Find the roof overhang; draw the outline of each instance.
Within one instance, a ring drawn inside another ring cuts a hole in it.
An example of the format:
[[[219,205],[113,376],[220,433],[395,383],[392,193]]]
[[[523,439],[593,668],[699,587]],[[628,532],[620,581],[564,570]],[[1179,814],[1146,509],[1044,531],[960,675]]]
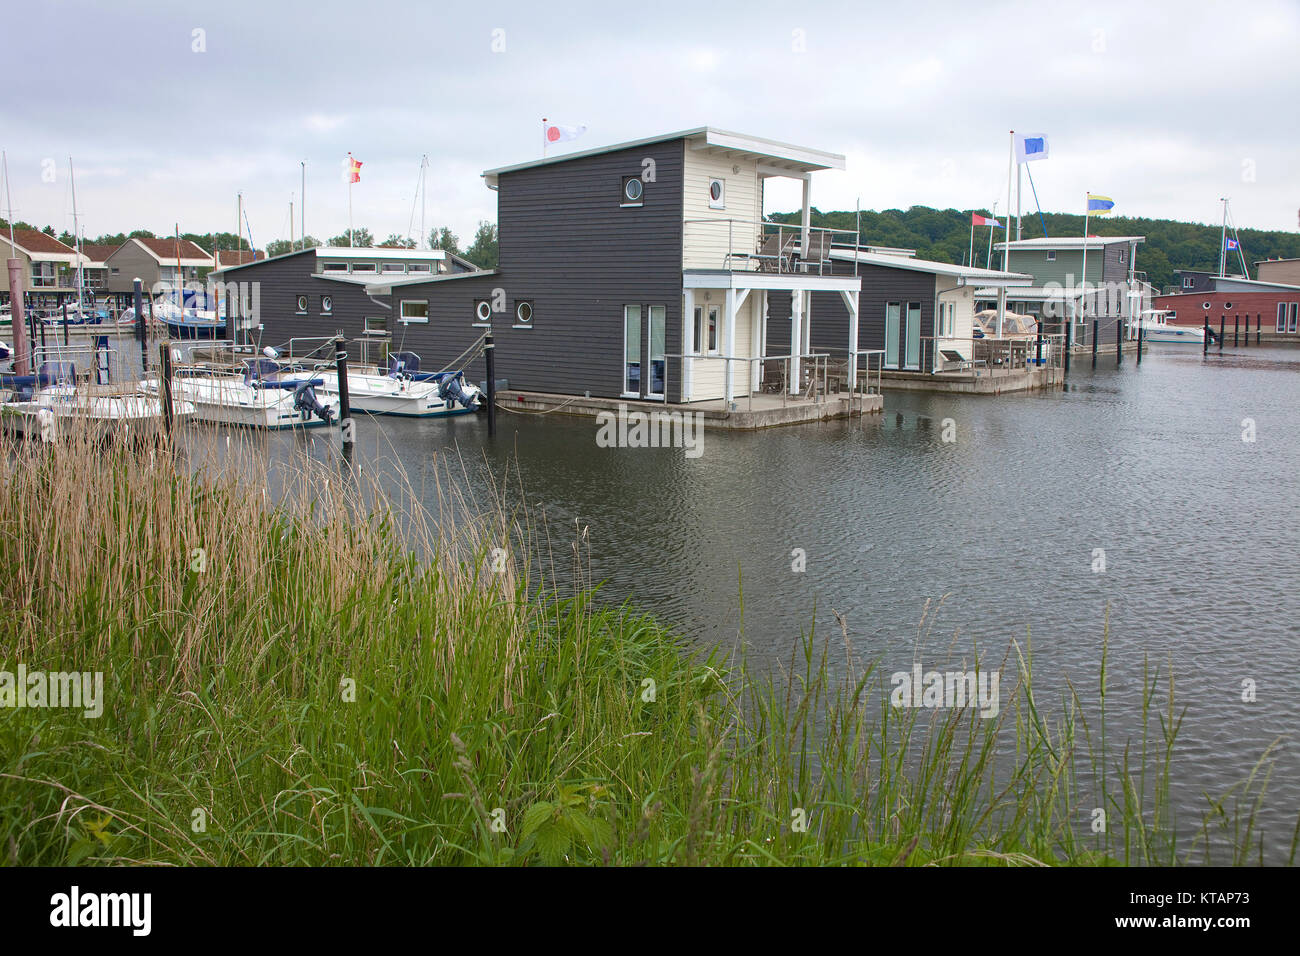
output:
[[[854,276],[819,276],[813,274],[791,273],[739,272],[726,270],[688,270],[683,271],[683,288],[687,290],[694,289],[736,289],[830,291],[858,291],[861,287],[861,278]]]
[[[566,162],[571,160],[683,139],[691,150],[714,150],[757,158],[764,169],[759,174],[802,177],[812,172],[827,169],[845,169],[845,159],[842,155],[708,127],[697,128],[565,154],[487,170],[482,175],[490,189],[498,187],[500,175],[531,168]]]

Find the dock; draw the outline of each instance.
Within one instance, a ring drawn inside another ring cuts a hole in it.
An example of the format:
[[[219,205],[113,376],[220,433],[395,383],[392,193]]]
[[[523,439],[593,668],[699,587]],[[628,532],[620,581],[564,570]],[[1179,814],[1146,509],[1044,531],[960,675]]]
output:
[[[973,371],[949,372],[900,371],[886,370],[880,374],[880,387],[886,390],[935,392],[955,394],[974,394],[997,395],[1015,392],[1060,388],[1064,380],[1062,368],[1049,366],[1042,368],[980,368]]]
[[[497,407],[505,412],[525,415],[562,414],[576,416],[594,416],[604,412],[618,412],[620,407],[647,414],[660,413],[699,414],[704,425],[711,428],[747,430],[808,423],[882,413],[883,397],[876,393],[842,393],[821,398],[782,398],[780,394],[761,393],[737,398],[734,410],[722,399],[681,404],[614,398],[507,390],[497,391]]]

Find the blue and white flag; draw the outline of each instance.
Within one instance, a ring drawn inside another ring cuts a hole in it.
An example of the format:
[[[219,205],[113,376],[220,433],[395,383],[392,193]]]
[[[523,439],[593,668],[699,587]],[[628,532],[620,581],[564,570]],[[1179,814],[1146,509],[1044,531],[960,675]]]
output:
[[[1049,158],[1049,146],[1047,137],[1043,134],[1016,134],[1015,141],[1015,148],[1017,163],[1023,163]]]
[[[1239,242],[1235,239],[1230,238],[1226,240],[1226,247],[1227,251],[1235,251],[1239,249]]]

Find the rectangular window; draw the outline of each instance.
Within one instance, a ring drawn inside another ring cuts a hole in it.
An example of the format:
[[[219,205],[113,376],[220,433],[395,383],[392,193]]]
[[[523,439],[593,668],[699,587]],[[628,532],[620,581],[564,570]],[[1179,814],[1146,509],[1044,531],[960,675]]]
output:
[[[386,336],[388,333],[388,322],[387,317],[379,316],[368,316],[364,318],[364,334],[375,336]]]
[[[404,263],[384,262],[382,265],[382,272],[386,274],[404,274],[406,271],[406,266]]]
[[[346,262],[325,262],[322,267],[322,272],[327,273],[345,273],[349,270]]]
[[[1288,333],[1296,333],[1298,326],[1298,307],[1300,307],[1300,303],[1290,302]]]
[[[704,342],[703,338],[704,330],[704,323],[703,321],[704,311],[702,307],[696,306],[693,311],[693,352],[701,355],[704,351]]]
[[[1046,253],[1046,257],[1047,261],[1056,261],[1056,250],[1051,250]]]
[[[119,275],[120,271],[119,267],[111,267],[110,271],[112,275]]]
[[[624,318],[625,353],[623,391],[623,395],[639,397],[641,386],[641,307],[637,305],[625,305]]]
[[[401,300],[399,310],[400,320],[404,323],[428,323],[428,300]]]
[[[920,361],[921,307],[920,302],[912,302],[907,305],[906,322],[905,360],[907,368],[918,369]]]
[[[653,305],[648,308],[649,338],[649,379],[647,387],[647,397],[663,398],[665,391],[666,375],[666,307],[661,305]]]
[[[712,354],[719,353],[719,308],[716,306],[710,306],[708,312],[707,339],[707,351]]]
[[[1286,303],[1278,303],[1277,308],[1276,333],[1283,333],[1286,331],[1287,317],[1287,307]]]
[[[376,264],[372,262],[368,263],[353,263],[351,269],[352,273],[357,274],[373,274],[377,272]]]
[[[410,263],[407,268],[408,273],[428,273],[432,272],[430,263]]]
[[[1191,277],[1184,277],[1182,281],[1182,287],[1185,289],[1190,289],[1194,288],[1194,279]]]
[[[1127,250],[1121,248],[1119,251],[1119,263],[1125,263],[1127,259]]]
[[[884,367],[897,369],[899,360],[899,342],[901,303],[894,302],[886,304],[885,329],[885,347]]]

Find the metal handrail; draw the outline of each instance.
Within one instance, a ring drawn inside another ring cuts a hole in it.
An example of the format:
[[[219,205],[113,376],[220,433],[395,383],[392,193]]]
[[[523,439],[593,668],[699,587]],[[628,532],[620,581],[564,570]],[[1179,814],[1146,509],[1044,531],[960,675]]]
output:
[[[769,221],[726,218],[697,218],[684,220],[684,247],[690,225],[727,226],[727,252],[722,261],[722,268],[731,271],[774,271],[780,274],[809,274],[814,264],[818,275],[824,275],[834,243],[834,234],[853,235],[856,247],[858,234],[853,230],[809,226],[810,242],[812,233],[826,234],[827,238],[822,255],[815,261],[804,257],[802,246],[803,226]],[[764,254],[762,249],[765,236],[775,235],[777,239],[776,255]],[[756,268],[736,268],[733,261],[740,261],[745,267],[756,264]],[[857,257],[854,255],[854,274],[857,275]],[[775,264],[775,269],[764,269],[764,264]],[[736,225],[745,227],[738,237]],[[749,240],[738,248],[738,243],[744,242],[747,235]],[[791,240],[787,249],[786,234]]]
[[[788,404],[790,374],[789,367],[794,355],[768,355],[753,357],[726,356],[715,353],[663,353],[664,363],[664,390],[665,402],[669,389],[669,370],[671,366],[666,360],[670,358],[681,359],[723,361],[729,364],[733,362],[746,363],[746,373],[750,364],[756,362],[782,362],[784,371],[781,390],[783,408]],[[809,376],[810,384],[814,384],[818,375],[822,378],[823,386],[821,397],[815,400],[824,402],[828,384],[827,364],[830,354],[825,352],[812,352],[797,355],[801,362],[806,359],[813,360],[813,373]],[[754,388],[747,386],[747,410],[752,412]],[[752,380],[752,376],[747,374],[746,381]]]

